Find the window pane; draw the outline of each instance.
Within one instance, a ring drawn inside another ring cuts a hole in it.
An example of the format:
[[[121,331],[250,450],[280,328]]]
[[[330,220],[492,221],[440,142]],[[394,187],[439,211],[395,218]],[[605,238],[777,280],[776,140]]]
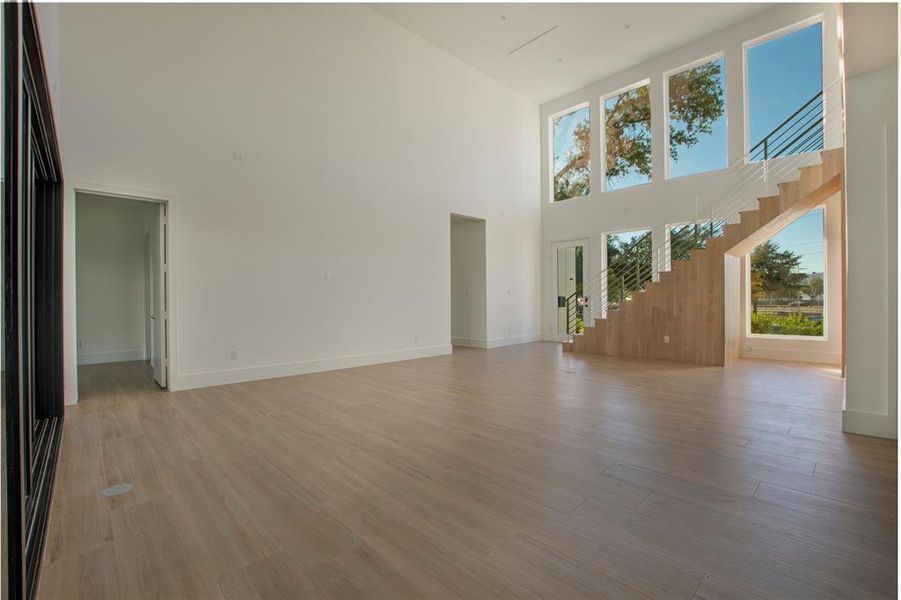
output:
[[[823,336],[824,328],[824,274],[825,260],[824,209],[818,208],[809,212],[783,229],[769,240],[755,248],[751,254],[750,286],[752,307],[750,319],[752,333],[761,334]]]
[[[651,111],[649,93],[650,85],[646,84],[604,100],[605,120],[605,190],[615,190],[649,182],[651,178]]]
[[[615,308],[619,302],[630,299],[632,292],[643,289],[646,282],[652,280],[652,239],[651,230],[638,230],[607,235],[607,299],[611,308]]]
[[[748,111],[751,154],[752,161],[764,159],[762,141],[767,140],[767,158],[794,154],[822,149],[822,97],[806,104],[822,91],[822,25],[818,23],[748,48],[747,54],[748,74]],[[789,123],[782,125],[790,117]]]
[[[588,106],[553,119],[553,142],[554,148],[553,168],[554,172],[553,183],[554,202],[571,198],[588,195],[590,191],[590,112]]]
[[[672,178],[726,167],[727,160],[726,145],[724,59],[720,58],[670,76],[668,82],[669,104],[669,174]]]

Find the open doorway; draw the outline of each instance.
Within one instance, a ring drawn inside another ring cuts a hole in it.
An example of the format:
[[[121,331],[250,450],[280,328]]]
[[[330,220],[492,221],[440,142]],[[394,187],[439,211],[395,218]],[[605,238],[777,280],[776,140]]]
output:
[[[76,195],[76,333],[80,388],[101,389],[113,379],[119,387],[156,389],[169,387],[169,275],[167,203],[78,191]]]
[[[462,346],[486,348],[488,344],[487,333],[487,311],[486,238],[484,220],[460,215],[452,214],[450,218],[451,244],[451,334],[453,346]]]

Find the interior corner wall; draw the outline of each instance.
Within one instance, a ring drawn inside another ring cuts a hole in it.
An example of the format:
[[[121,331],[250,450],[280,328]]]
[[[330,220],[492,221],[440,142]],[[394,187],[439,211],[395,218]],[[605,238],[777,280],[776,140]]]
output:
[[[893,65],[852,77],[846,82],[847,114],[846,181],[847,191],[847,270],[846,384],[843,429],[850,432],[897,439],[897,337],[898,135],[898,66]]]
[[[450,213],[466,214],[486,219],[487,337],[497,344],[537,340],[540,221],[539,182],[539,122],[537,105],[362,5],[60,5],[60,47],[63,103],[62,152],[68,180],[165,193],[177,197],[174,245],[178,266],[174,307],[179,317],[171,348],[171,389],[182,389],[450,353]]]
[[[480,220],[451,219],[451,252],[452,342],[453,346],[488,347],[486,303],[485,222]]]
[[[142,360],[146,360],[146,258],[145,238],[146,224],[146,203],[137,201],[79,194],[76,201],[76,253],[78,364],[90,364]]]

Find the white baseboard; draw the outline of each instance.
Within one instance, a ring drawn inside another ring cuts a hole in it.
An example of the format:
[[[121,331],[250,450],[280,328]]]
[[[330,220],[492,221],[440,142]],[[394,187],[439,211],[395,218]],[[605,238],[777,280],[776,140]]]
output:
[[[414,348],[380,353],[364,354],[279,364],[248,367],[224,370],[192,373],[177,375],[170,382],[170,390],[174,391],[191,389],[312,373],[384,363],[408,360],[449,354],[453,351],[451,345],[442,345],[422,348]]]
[[[145,352],[142,348],[141,350],[115,351],[91,353],[82,353],[77,355],[77,365],[86,365],[107,363],[137,361],[142,361],[147,359]]]
[[[471,338],[455,337],[451,339],[452,346],[459,347],[488,348],[488,340],[483,338]]]
[[[842,430],[845,432],[892,439],[897,439],[897,421],[886,414],[872,413],[844,409],[842,413]]]
[[[794,362],[803,362],[820,364],[837,365],[841,365],[841,354],[836,352],[816,350],[781,348],[776,348],[757,346],[752,346],[751,348],[741,347],[739,351],[739,357],[746,358],[787,361]]]
[[[512,345],[536,342],[540,340],[540,336],[537,334],[524,334],[526,335],[521,335],[497,338],[492,338],[487,340],[486,348],[494,348]]]

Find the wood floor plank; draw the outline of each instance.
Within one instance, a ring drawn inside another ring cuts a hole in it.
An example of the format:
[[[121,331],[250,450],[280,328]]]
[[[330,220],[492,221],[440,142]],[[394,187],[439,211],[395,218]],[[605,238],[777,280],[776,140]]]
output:
[[[447,356],[172,393],[159,391],[143,362],[80,367],[80,403],[67,410],[39,598],[211,598],[215,600],[267,600],[271,598],[664,598],[668,599],[893,597],[897,579],[896,442],[841,433],[842,381],[835,369],[744,359],[726,368],[677,365],[561,352],[558,344],[538,343],[489,350],[459,349]],[[117,482],[135,485],[124,495],[105,497],[100,492]]]

